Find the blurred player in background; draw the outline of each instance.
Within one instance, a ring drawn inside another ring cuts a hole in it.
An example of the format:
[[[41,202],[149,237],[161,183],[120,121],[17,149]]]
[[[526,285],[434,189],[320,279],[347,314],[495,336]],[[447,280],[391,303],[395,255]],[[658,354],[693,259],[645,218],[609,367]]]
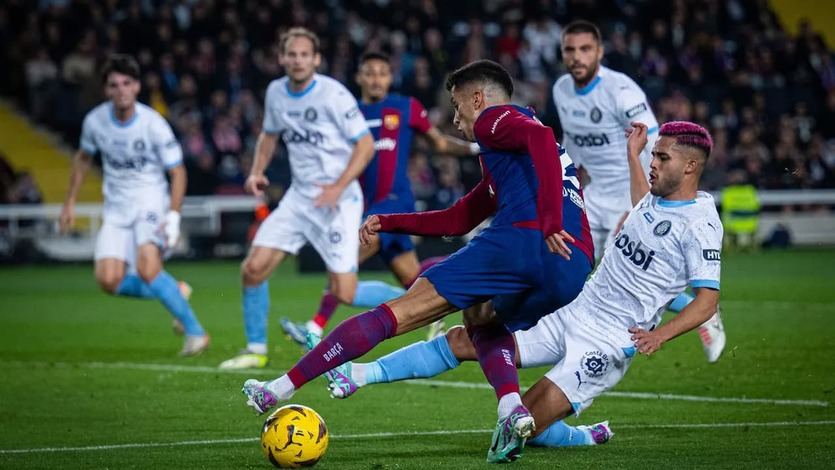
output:
[[[360,109],[375,140],[375,157],[366,168],[360,180],[365,203],[365,217],[375,214],[406,213],[415,211],[415,202],[407,172],[412,140],[415,132],[427,136],[437,153],[457,155],[477,155],[479,146],[442,133],[430,123],[426,109],[414,98],[389,93],[392,82],[392,74],[389,56],[371,51],[360,58],[356,80],[361,89]],[[360,246],[359,258],[360,264],[376,254],[380,255],[403,286],[407,289],[420,274],[443,258],[431,258],[420,264],[409,234],[383,233],[370,244]],[[304,346],[308,331],[320,336],[339,303],[339,299],[327,290],[323,295],[317,313],[305,324],[294,323],[285,317],[280,320],[283,330],[298,343]],[[404,294],[404,290],[379,281],[359,281],[352,305],[356,307],[373,307]],[[430,339],[443,331],[443,321],[437,321],[430,326]]]
[[[287,75],[270,83],[266,93],[263,129],[258,139],[251,173],[245,183],[245,190],[259,196],[269,182],[264,174],[280,137],[287,146],[292,174],[291,186],[276,208],[258,229],[247,257],[242,265],[243,311],[247,347],[240,354],[222,363],[221,368],[236,369],[265,367],[268,361],[267,336],[269,296],[267,279],[288,254],[295,254],[309,241],[324,260],[328,271],[330,292],[343,303],[353,304],[357,288],[358,233],[363,209],[362,191],[356,180],[374,155],[374,142],[355,99],[342,84],[331,78],[315,73],[321,61],[318,36],[304,28],[291,28],[280,38],[280,61]]]
[[[129,56],[114,54],[103,67],[102,78],[108,101],[91,110],[83,121],[80,148],[74,156],[68,193],[60,217],[61,230],[65,232],[74,224],[74,208],[78,191],[95,155],[101,153],[104,176],[103,191],[104,197],[103,224],[98,234],[95,251],[95,278],[103,290],[115,295],[159,300],[174,317],[175,331],[186,334],[181,356],[194,356],[204,351],[209,345],[209,339],[188,303],[191,288],[177,281],[163,269],[163,254],[177,243],[180,230],[180,210],[186,188],[187,177],[182,158],[182,150],[169,125],[162,116],[149,107],[137,102],[140,86],[140,70],[135,60]],[[166,171],[171,179],[170,189],[165,177]]]
[[[561,141],[583,176],[588,176],[590,181],[583,185],[587,214],[594,240],[596,258],[601,259],[604,250],[613,243],[619,223],[630,209],[629,174],[624,154],[625,140],[623,129],[629,128],[631,121],[641,122],[648,127],[650,144],[641,156],[646,171],[650,158],[650,152],[658,131],[658,123],[642,90],[630,77],[601,65],[604,49],[599,29],[590,22],[580,20],[567,24],[562,31],[561,49],[564,64],[569,73],[559,78],[553,86],[553,100],[557,109],[563,134]],[[718,308],[715,314],[698,329],[706,358],[710,363],[718,360],[725,346],[726,339]],[[667,306],[670,311],[679,312],[694,298],[683,292]]]
[[[493,214],[492,224],[456,253],[423,273],[405,295],[342,322],[284,375],[273,381],[247,380],[243,389],[249,406],[261,413],[289,398],[304,384],[340,365],[362,355],[386,339],[414,330],[457,310],[464,310],[465,324],[484,374],[497,394],[499,418],[487,461],[496,462],[513,460],[517,440],[523,440],[533,432],[534,420],[521,402],[512,331],[533,326],[543,314],[567,304],[577,296],[593,266],[593,247],[573,163],[555,140],[551,129],[541,124],[530,110],[509,104],[514,85],[507,71],[495,62],[480,59],[452,72],[447,82],[455,112],[455,125],[469,140],[478,142],[481,148],[482,181],[450,209],[408,214],[372,215],[363,225],[360,236],[366,245],[382,231],[437,236],[465,234]]]

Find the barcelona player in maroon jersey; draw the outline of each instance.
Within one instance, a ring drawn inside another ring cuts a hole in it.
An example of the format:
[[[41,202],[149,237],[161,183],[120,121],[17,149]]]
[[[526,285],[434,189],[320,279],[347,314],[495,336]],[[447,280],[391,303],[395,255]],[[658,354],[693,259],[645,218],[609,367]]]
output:
[[[359,232],[362,244],[369,244],[381,231],[436,236],[465,234],[491,215],[492,224],[456,253],[421,274],[405,295],[342,322],[284,375],[272,381],[246,380],[243,389],[249,406],[261,413],[292,397],[296,390],[311,380],[366,353],[386,339],[414,330],[457,310],[464,310],[464,321],[480,365],[497,396],[499,418],[487,458],[489,462],[511,461],[518,457],[535,428],[533,417],[521,400],[515,361],[515,344],[511,331],[533,326],[542,316],[571,302],[579,293],[593,265],[593,246],[574,165],[556,141],[552,129],[541,124],[529,110],[509,104],[514,85],[507,71],[495,62],[480,59],[451,73],[447,82],[455,112],[455,125],[468,139],[479,142],[483,181],[448,210],[406,214],[375,215],[368,218]]]
[[[429,122],[427,110],[415,98],[389,93],[392,82],[392,73],[388,55],[370,51],[360,58],[356,79],[361,91],[360,109],[375,140],[375,157],[366,168],[360,179],[365,201],[365,217],[376,214],[406,213],[415,211],[415,202],[407,172],[412,142],[415,133],[425,135],[438,153],[454,155],[474,155],[478,153],[478,145],[444,134]],[[443,258],[432,258],[419,262],[412,240],[408,234],[385,233],[376,238],[371,244],[361,246],[359,256],[360,264],[378,253],[402,285],[407,288],[417,279],[418,275]],[[339,304],[337,297],[325,289],[318,310],[307,323],[295,323],[285,317],[280,320],[281,326],[290,337],[300,344],[305,345],[307,331],[320,335]],[[359,307],[373,307],[404,294],[404,290],[379,281],[359,281],[351,305]],[[441,332],[443,322],[436,322],[429,330],[430,339]]]

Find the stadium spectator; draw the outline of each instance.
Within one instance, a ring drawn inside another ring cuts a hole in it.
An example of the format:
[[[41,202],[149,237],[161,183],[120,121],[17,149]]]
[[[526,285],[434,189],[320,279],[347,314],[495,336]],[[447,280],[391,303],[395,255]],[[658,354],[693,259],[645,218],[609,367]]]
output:
[[[650,98],[660,120],[697,120],[725,139],[726,157],[714,159],[703,182],[707,189],[717,189],[728,171],[739,168],[768,187],[835,187],[831,173],[835,133],[835,57],[808,21],[800,22],[796,37],[788,34],[764,2],[733,1],[721,2],[674,1],[666,8],[656,8],[656,2],[604,2],[605,7],[583,0],[548,2],[492,1],[473,9],[457,2],[417,1],[397,10],[383,2],[343,2],[334,4],[321,0],[188,2],[166,0],[151,2],[4,2],[0,9],[0,65],[10,73],[0,78],[0,89],[19,100],[35,119],[50,125],[75,144],[83,115],[99,98],[96,80],[89,80],[104,56],[113,51],[136,53],[144,68],[144,102],[167,114],[188,153],[198,159],[208,150],[214,162],[223,161],[224,173],[238,173],[246,150],[251,151],[266,84],[282,72],[275,57],[278,35],[292,25],[303,24],[322,36],[323,71],[352,86],[357,57],[365,50],[383,50],[392,56],[395,90],[420,97],[436,122],[448,122],[450,110],[439,91],[445,74],[465,61],[481,57],[494,58],[515,73],[520,104],[534,105],[542,119],[555,123],[554,111],[546,108],[547,89],[563,71],[558,57],[560,24],[583,17],[598,22],[607,38],[605,64],[635,78]],[[433,181],[423,200],[431,205],[441,180],[475,181],[466,167],[442,176],[438,157],[429,153],[420,158],[422,184]],[[789,157],[794,172],[790,182],[775,169],[787,163],[785,152],[776,150],[785,119],[791,122],[796,146]],[[203,187],[214,187],[210,178]]]

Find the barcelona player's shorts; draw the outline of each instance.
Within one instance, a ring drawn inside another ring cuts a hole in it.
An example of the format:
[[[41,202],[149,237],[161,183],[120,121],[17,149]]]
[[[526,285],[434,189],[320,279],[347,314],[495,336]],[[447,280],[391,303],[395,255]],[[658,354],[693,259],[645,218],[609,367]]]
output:
[[[568,304],[579,294],[592,268],[591,260],[578,249],[574,249],[570,261],[550,252],[540,231],[510,226],[488,227],[456,253],[421,274],[432,283],[438,293],[453,305],[461,309],[490,300],[500,320],[512,331],[529,328],[544,316]]]

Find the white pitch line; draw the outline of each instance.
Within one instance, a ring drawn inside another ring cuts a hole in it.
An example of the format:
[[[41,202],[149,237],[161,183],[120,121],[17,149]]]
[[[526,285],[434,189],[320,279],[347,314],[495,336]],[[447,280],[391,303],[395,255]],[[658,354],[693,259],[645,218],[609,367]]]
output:
[[[646,399],[671,400],[699,402],[730,403],[764,404],[775,405],[804,406],[829,407],[830,403],[825,401],[814,400],[773,399],[738,397],[718,397],[687,395],[682,395],[663,393],[635,392],[628,392],[610,391],[603,394],[604,396],[625,398]]]
[[[809,307],[813,308],[818,307],[824,307],[828,308],[835,307],[835,302],[819,301],[785,301],[763,300],[722,300],[720,305],[754,305],[775,308],[788,308]]]
[[[681,423],[659,424],[631,424],[615,425],[614,428],[637,429],[707,429],[730,428],[765,427],[805,426],[824,426],[835,425],[835,420],[821,420],[817,421],[789,421],[767,422],[751,422],[729,423]]]
[[[255,375],[271,375],[277,377],[285,373],[285,371],[270,369],[219,369],[218,367],[204,366],[189,366],[170,364],[155,364],[151,363],[147,364],[139,363],[117,362],[110,363],[106,362],[90,362],[88,363],[77,363],[78,366],[88,368],[111,369],[126,369],[175,372],[219,373],[226,374],[246,375],[250,376]],[[69,363],[65,364],[71,366],[75,364]]]
[[[249,437],[224,439],[179,441],[164,443],[158,442],[69,447],[52,447],[21,449],[0,449],[0,455],[64,452],[78,452],[146,448],[217,445],[256,442],[259,438]],[[835,420],[824,420],[822,421],[796,421],[717,423],[679,423],[657,424],[622,424],[614,426],[615,429],[708,429],[731,428],[766,427],[808,426],[828,426],[835,425]],[[339,440],[403,437],[418,436],[481,434],[491,433],[493,429],[466,429],[464,430],[444,430],[401,432],[385,432],[339,435],[332,435],[330,439]]]
[[[682,395],[666,393],[610,391],[604,393],[603,396],[621,398],[664,400],[721,403],[736,403],[803,406],[829,407],[830,403],[825,401],[813,400],[772,399],[760,398],[734,397],[719,397],[688,395]],[[462,382],[425,379],[417,379],[403,382],[407,384],[440,387],[474,389],[492,389],[491,385],[484,383]]]
[[[95,369],[138,370],[170,372],[229,374],[256,376],[266,375],[276,377],[284,373],[283,371],[268,369],[253,369],[245,370],[223,369],[207,366],[194,366],[170,364],[139,363],[123,362],[110,362],[53,363],[14,361],[4,362],[0,361],[0,366],[7,364],[29,367],[88,368]],[[831,405],[828,401],[793,399],[780,399],[737,397],[720,397],[644,392],[610,391],[603,394],[604,396],[618,398],[718,403],[753,404],[761,404],[783,406],[802,406],[827,407]],[[489,384],[481,382],[470,382],[423,379],[417,379],[398,382],[407,385],[453,388],[493,390]]]

